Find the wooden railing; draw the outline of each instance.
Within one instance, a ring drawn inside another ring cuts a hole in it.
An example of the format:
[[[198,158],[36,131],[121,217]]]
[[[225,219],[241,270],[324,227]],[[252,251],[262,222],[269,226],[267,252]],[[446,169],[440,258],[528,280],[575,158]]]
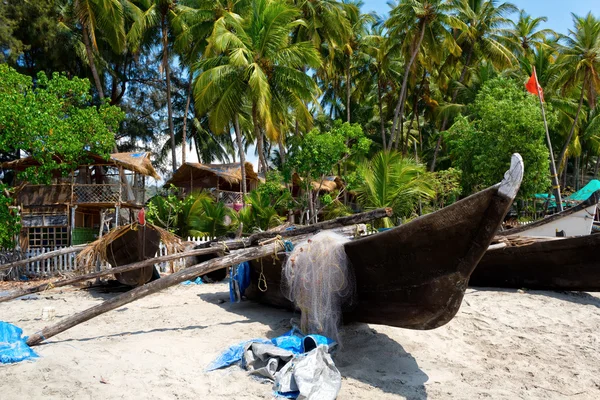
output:
[[[36,205],[53,204],[69,202],[74,204],[111,203],[109,204],[124,203],[143,204],[145,200],[145,190],[137,186],[129,186],[120,183],[112,184],[77,184],[63,183],[65,184],[43,185],[27,185],[22,191],[19,196],[19,201],[25,205]]]
[[[222,191],[220,190],[215,192],[217,200],[222,202],[226,204],[233,204],[237,203],[241,204],[243,199],[242,198],[242,193],[238,192],[226,191]]]

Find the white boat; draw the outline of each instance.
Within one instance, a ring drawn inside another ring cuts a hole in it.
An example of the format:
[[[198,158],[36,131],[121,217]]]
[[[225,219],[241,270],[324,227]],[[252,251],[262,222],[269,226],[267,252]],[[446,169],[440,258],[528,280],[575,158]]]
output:
[[[498,236],[518,235],[528,237],[553,237],[560,236],[569,237],[590,235],[597,210],[597,204],[600,200],[600,190],[593,193],[588,199],[573,207],[547,217],[519,227],[498,232]]]

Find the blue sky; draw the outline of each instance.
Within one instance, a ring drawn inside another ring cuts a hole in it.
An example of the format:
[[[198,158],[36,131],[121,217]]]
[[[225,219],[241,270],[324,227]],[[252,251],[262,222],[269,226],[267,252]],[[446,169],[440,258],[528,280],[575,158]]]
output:
[[[560,33],[567,34],[569,29],[573,27],[571,13],[574,13],[581,16],[587,14],[590,10],[596,17],[600,16],[600,0],[514,0],[511,2],[521,9],[525,9],[532,17],[547,16],[548,22],[542,27],[552,29]],[[389,7],[387,4],[388,0],[364,0],[363,12],[367,12],[374,11],[381,15],[388,13]]]

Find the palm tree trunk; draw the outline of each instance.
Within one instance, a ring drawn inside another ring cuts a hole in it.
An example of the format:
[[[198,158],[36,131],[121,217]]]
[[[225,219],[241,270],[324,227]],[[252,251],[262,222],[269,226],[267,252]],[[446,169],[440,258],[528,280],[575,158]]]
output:
[[[186,153],[187,131],[187,122],[190,104],[191,100],[192,78],[192,74],[190,71],[190,76],[188,86],[186,105],[184,114],[183,118],[182,137],[182,166],[186,161]]]
[[[102,86],[97,69],[96,69],[94,56],[92,47],[90,42],[89,33],[87,27],[84,23],[80,23],[82,24],[82,35],[90,67],[95,84],[100,99],[104,99],[104,94]]]
[[[351,97],[351,87],[350,66],[350,56],[349,54],[348,59],[346,71],[346,104],[347,122],[350,123],[351,121],[350,103]]]
[[[241,170],[241,184],[243,196],[243,203],[245,202],[244,198],[247,192],[246,183],[245,158],[245,154],[243,146],[241,133],[239,125],[238,113],[234,114],[234,128],[236,137],[236,141],[238,148],[240,158]]]
[[[430,172],[434,172],[436,164],[437,159],[437,155],[439,151],[441,144],[443,136],[441,133],[445,131],[448,121],[448,117],[446,116],[443,121],[441,128],[439,137],[435,147],[431,166],[430,168]],[[473,53],[473,48],[470,48],[464,65],[459,78],[459,83],[463,83],[467,71],[470,64]],[[455,103],[458,93],[458,87],[453,92],[451,103]]]
[[[172,167],[174,173],[177,169],[176,150],[173,121],[173,115],[171,99],[171,90],[170,73],[168,57],[168,41],[166,17],[164,14],[162,20],[162,34],[163,56],[163,65],[166,77],[166,86],[168,118],[168,124],[171,143],[172,151]]]
[[[388,150],[391,150],[391,145],[395,135],[399,118],[403,113],[406,94],[407,90],[408,80],[410,74],[410,70],[419,52],[420,47],[424,36],[426,26],[425,22],[421,22],[421,28],[417,43],[415,43],[410,59],[406,66],[403,81],[399,98],[395,110],[393,122],[392,127],[390,143]]]
[[[587,72],[586,72],[582,86],[578,108],[571,128],[569,134],[561,152],[559,158],[559,172],[566,164],[564,159],[575,130],[583,103],[586,83],[587,79]]]
[[[278,144],[280,156],[281,164],[284,165],[286,161],[286,150],[283,141],[281,133],[278,138]]]
[[[386,148],[386,146],[385,123],[383,113],[382,101],[381,86],[379,79],[378,80],[377,84],[378,104],[380,119],[380,127],[382,139],[382,146],[384,150]]]
[[[264,136],[259,126],[258,115],[256,104],[252,104],[252,116],[255,138],[256,138],[260,167],[259,169],[266,173],[267,169],[267,164],[265,159],[264,150]]]

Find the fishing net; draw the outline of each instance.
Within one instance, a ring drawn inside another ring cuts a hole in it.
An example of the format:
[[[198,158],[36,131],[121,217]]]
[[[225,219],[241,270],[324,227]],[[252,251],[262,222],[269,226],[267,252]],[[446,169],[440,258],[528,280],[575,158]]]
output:
[[[332,232],[321,232],[310,239],[297,245],[289,256],[282,270],[282,289],[284,294],[301,312],[301,330],[306,334],[316,333],[324,335],[339,342],[339,333],[338,329],[342,318],[342,307],[351,305],[355,292],[355,284],[352,270],[349,265],[343,245],[350,240]]]

